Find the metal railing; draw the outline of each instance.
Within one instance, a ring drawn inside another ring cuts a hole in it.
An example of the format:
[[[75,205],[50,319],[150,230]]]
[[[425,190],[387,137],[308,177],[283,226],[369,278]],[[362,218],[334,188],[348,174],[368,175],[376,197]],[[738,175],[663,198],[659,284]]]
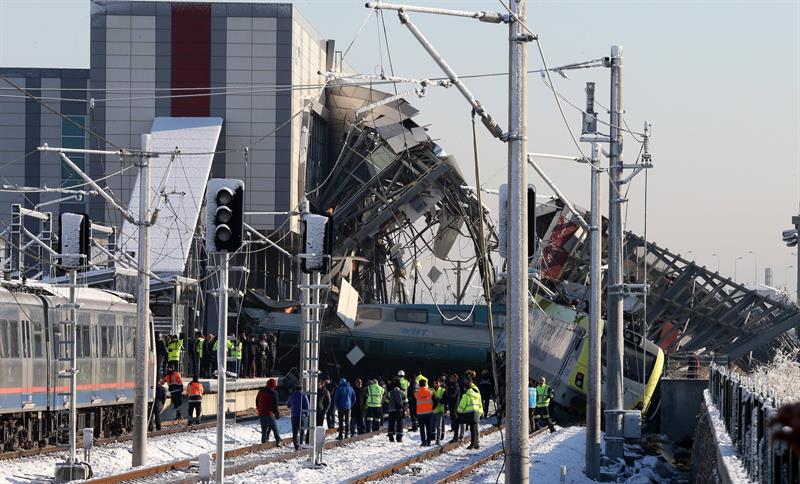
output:
[[[723,366],[712,364],[709,371],[709,392],[741,461],[751,480],[763,483],[800,483],[800,455],[789,447],[786,443],[772,440],[769,434],[769,422],[776,414],[782,402],[776,395],[773,389],[758,384],[745,375],[736,373]]]

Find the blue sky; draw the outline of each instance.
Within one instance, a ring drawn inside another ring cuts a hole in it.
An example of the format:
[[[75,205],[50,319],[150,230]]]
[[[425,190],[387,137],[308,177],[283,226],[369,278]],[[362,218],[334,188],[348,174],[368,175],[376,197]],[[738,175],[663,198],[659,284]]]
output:
[[[780,243],[780,231],[788,226],[800,199],[800,1],[529,1],[529,26],[539,34],[547,61],[552,66],[607,56],[612,44],[625,45],[624,101],[627,121],[637,131],[646,119],[653,124],[652,156],[656,167],[649,174],[647,230],[650,239],[716,269],[718,253],[720,272],[733,276],[736,257],[739,281],[752,281],[755,261],[761,281],[765,265],[773,268],[776,285],[783,286],[787,274],[791,291],[795,289],[792,251]],[[85,0],[0,0],[0,66],[87,67],[89,58],[89,2]],[[507,70],[507,27],[463,19],[412,14],[414,19],[459,75]],[[469,108],[455,89],[430,89],[426,98],[414,101],[431,133],[447,151],[457,157],[467,178],[472,179]],[[533,152],[576,154],[552,96],[536,74],[529,77],[529,148]],[[345,48],[368,13],[361,1],[294,1],[323,37],[335,39],[340,50]],[[439,69],[398,21],[395,13],[386,11],[384,17],[395,74],[418,77],[440,77]],[[390,69],[386,49],[379,55],[377,21],[371,17],[345,60],[361,73]],[[589,175],[586,167],[558,161],[544,161],[540,163],[575,203],[588,206]],[[570,79],[554,78],[557,88],[575,104],[583,104],[585,81],[597,81],[597,100],[607,106],[608,70],[595,69],[570,74]],[[501,77],[466,81],[479,100],[506,127],[506,80]],[[506,147],[480,132],[482,179],[493,188],[505,179]],[[644,176],[631,184],[627,224],[632,231],[643,232]],[[498,1],[416,1],[413,3],[476,10],[503,10]],[[580,113],[564,105],[571,129],[580,130]],[[625,146],[626,161],[633,162],[639,147],[628,135]],[[542,67],[535,45],[529,49],[529,68]],[[544,184],[531,172],[528,177],[545,194]]]

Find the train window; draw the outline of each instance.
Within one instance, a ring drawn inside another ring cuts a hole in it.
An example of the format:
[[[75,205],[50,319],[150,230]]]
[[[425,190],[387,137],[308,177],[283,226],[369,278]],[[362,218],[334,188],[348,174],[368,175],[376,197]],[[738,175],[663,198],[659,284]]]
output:
[[[441,310],[442,320],[442,325],[461,326],[471,327],[474,326],[474,314],[468,311]]]
[[[8,358],[8,336],[7,338],[8,330],[8,320],[0,320],[0,358]]]
[[[34,358],[39,358],[43,357],[44,345],[43,325],[41,321],[32,321],[32,352]]]
[[[19,358],[20,354],[19,335],[19,322],[13,320],[11,321],[7,321],[8,325],[8,358]]]
[[[360,320],[366,319],[373,320],[381,320],[381,308],[375,307],[365,307],[363,308],[359,308],[357,314],[357,319]]]
[[[134,357],[134,346],[133,342],[134,336],[134,331],[132,327],[126,326],[124,329],[123,345],[124,351],[124,357],[129,358]]]
[[[116,331],[115,333],[116,327],[112,326],[100,326],[100,357],[113,358],[117,356],[117,347],[115,339]]]
[[[427,323],[428,319],[428,314],[427,310],[423,309],[406,309],[397,308],[395,311],[395,319],[402,322],[423,323]]]

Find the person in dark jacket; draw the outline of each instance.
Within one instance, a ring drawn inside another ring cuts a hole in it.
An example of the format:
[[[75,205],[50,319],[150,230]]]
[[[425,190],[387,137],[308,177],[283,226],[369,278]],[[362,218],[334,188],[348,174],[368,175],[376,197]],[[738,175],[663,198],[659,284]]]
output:
[[[319,380],[318,386],[316,408],[316,426],[322,426],[326,415],[331,405],[331,393],[326,389],[324,380]]]
[[[267,359],[266,370],[268,376],[272,376],[275,370],[275,366],[277,362],[277,337],[272,333],[268,333],[267,338],[268,351],[267,352]]]
[[[269,379],[265,387],[260,388],[256,398],[256,405],[261,426],[261,443],[267,443],[271,431],[275,437],[276,447],[281,447],[281,441],[277,425],[277,419],[280,418],[278,407],[278,395],[275,389],[276,383],[276,379]]]
[[[458,375],[454,373],[449,378],[446,385],[446,405],[449,413],[451,425],[451,429],[454,434],[456,433],[458,426],[458,420],[457,409],[461,396],[461,387],[460,387]]]
[[[159,373],[158,377],[165,375],[166,371],[167,351],[166,344],[158,332],[155,333],[156,346],[157,366],[157,370]]]
[[[258,349],[257,357],[257,361],[256,376],[260,378],[267,376],[267,359],[268,345],[266,339],[266,335],[262,334],[259,339],[257,347]]]
[[[258,342],[256,341],[255,336],[251,335],[248,339],[249,346],[247,348],[250,356],[249,359],[249,365],[247,369],[247,375],[251,378],[255,378],[257,374],[258,363],[260,358],[259,355],[260,347]]]
[[[480,379],[478,383],[478,388],[481,395],[483,410],[483,418],[487,418],[489,410],[489,401],[494,398],[494,385],[491,376],[491,374],[488,369],[484,369],[481,373]]]
[[[297,385],[289,398],[287,404],[291,411],[292,439],[295,451],[300,450],[300,443],[304,441],[308,444],[308,435],[305,435],[305,440],[303,430],[304,424],[307,426],[309,411],[309,403],[308,396],[302,393],[302,387]]]
[[[356,397],[353,389],[345,378],[341,378],[338,386],[333,395],[333,403],[336,409],[339,423],[337,441],[350,437],[350,428],[349,424],[350,420],[351,410],[355,402]]]
[[[334,405],[330,405],[326,413],[327,427],[329,429],[335,428],[336,424],[336,409]],[[330,377],[325,377],[325,382],[326,388],[329,393],[332,397],[335,393],[337,386]]]
[[[350,435],[359,435],[365,433],[365,425],[366,389],[363,385],[361,378],[355,378],[353,389],[355,396],[355,400],[351,409],[350,430]]]
[[[388,437],[391,442],[402,442],[403,434],[403,420],[405,416],[405,411],[408,406],[407,392],[402,389],[399,378],[395,378],[388,395]]]
[[[202,362],[202,368],[203,374],[208,378],[212,378],[215,368],[211,363],[216,361],[217,354],[213,349],[213,335],[209,332],[205,337]]]
[[[162,384],[157,384],[156,386],[155,397],[152,409],[152,417],[150,421],[149,428],[151,432],[154,428],[158,431],[162,430],[161,419],[161,414],[165,405],[166,398],[167,394],[166,390]]]

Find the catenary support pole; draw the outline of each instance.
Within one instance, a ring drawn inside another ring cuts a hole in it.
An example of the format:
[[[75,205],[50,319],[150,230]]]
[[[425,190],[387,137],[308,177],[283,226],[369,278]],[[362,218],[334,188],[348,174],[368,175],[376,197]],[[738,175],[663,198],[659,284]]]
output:
[[[587,389],[587,415],[586,460],[585,465],[587,477],[596,480],[599,476],[601,444],[601,379],[600,375],[601,361],[601,341],[600,318],[602,290],[601,264],[602,236],[601,226],[602,220],[600,213],[600,175],[601,171],[598,158],[599,150],[597,143],[591,143],[591,210],[590,233],[590,311],[589,346],[590,350]]]
[[[508,327],[506,340],[507,420],[506,446],[507,458],[505,482],[516,484],[529,482],[530,459],[529,454],[528,389],[528,321],[529,299],[528,287],[527,192],[527,50],[526,33],[523,26],[526,16],[525,0],[511,0],[510,5],[514,18],[509,25],[509,121],[508,144],[508,223],[509,227],[507,256],[507,321]]]
[[[226,377],[227,369],[226,364],[227,348],[228,282],[230,254],[226,252],[220,253],[218,300],[218,342],[217,357],[218,379],[217,420],[216,445],[216,481],[220,483],[224,482],[225,471],[224,466],[224,447],[226,388]]]
[[[150,339],[149,334],[150,311],[149,307],[150,293],[150,198],[151,175],[149,153],[151,148],[150,144],[151,138],[149,134],[143,134],[142,139],[142,152],[140,158],[139,195],[138,234],[137,311],[138,322],[137,327],[137,341],[135,355],[136,360],[133,433],[132,463],[133,467],[145,465],[147,461],[147,455],[148,391],[150,387],[148,358],[150,354],[148,348]]]
[[[77,325],[77,297],[76,293],[77,289],[77,272],[75,268],[69,269],[69,317],[71,337],[70,362],[70,379],[69,436],[70,440],[69,459],[70,464],[77,464],[76,453],[77,415]]]
[[[800,305],[800,245],[795,246],[795,251],[797,255],[797,261],[795,266],[796,270],[797,279],[796,294],[797,297],[796,302]],[[800,215],[792,217],[792,222],[797,230],[800,238]]]
[[[622,363],[624,346],[623,295],[623,276],[622,267],[623,261],[622,206],[624,202],[622,194],[622,133],[619,128],[623,122],[622,82],[623,50],[621,46],[612,46],[609,62],[611,80],[610,93],[610,125],[609,190],[609,217],[607,315],[607,326],[606,330],[607,346],[606,421],[605,448],[607,457],[615,460],[623,457],[624,444],[622,432],[624,403]]]

